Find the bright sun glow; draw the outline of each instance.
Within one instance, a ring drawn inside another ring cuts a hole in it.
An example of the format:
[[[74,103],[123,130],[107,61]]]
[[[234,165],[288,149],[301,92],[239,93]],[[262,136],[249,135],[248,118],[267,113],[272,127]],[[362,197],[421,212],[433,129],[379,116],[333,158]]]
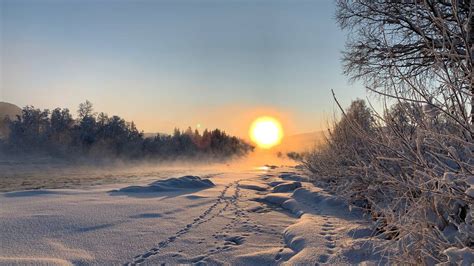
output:
[[[259,147],[267,149],[272,147],[280,143],[283,136],[283,130],[281,124],[275,119],[271,117],[258,117],[252,124],[250,128],[250,136],[252,141],[256,143]]]

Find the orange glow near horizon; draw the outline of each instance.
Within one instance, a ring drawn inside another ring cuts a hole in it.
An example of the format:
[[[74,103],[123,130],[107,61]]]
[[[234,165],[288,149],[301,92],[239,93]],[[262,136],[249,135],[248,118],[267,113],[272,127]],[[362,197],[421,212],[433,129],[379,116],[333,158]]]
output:
[[[252,141],[258,145],[259,148],[268,149],[277,145],[280,143],[283,137],[283,129],[279,121],[272,117],[266,116],[262,116],[253,121],[252,125],[250,127],[249,134]]]

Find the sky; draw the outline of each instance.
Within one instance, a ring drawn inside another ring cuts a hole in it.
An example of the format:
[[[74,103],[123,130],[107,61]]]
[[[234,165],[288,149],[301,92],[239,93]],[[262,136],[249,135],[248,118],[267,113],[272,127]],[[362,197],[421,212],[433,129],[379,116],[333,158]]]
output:
[[[170,132],[176,127],[220,128],[232,134],[244,136],[252,120],[261,115],[272,115],[281,120],[288,135],[324,129],[336,110],[331,92],[333,88],[342,104],[347,106],[355,98],[365,98],[364,88],[358,83],[352,84],[342,73],[341,53],[347,36],[338,27],[334,18],[335,6],[334,1],[327,0],[302,1],[296,0],[241,0],[217,1],[179,0],[134,1],[114,0],[0,0],[0,101],[10,102],[22,107],[28,105],[43,108],[67,107],[75,112],[79,103],[89,100],[93,103],[96,111],[120,116],[135,123],[146,132]]]

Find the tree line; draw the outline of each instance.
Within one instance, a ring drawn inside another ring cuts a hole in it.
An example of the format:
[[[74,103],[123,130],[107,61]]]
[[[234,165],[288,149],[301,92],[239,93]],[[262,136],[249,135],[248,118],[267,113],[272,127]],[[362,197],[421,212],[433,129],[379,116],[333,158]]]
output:
[[[128,122],[118,116],[109,116],[102,112],[98,114],[93,111],[93,105],[88,101],[80,104],[77,112],[78,116],[75,119],[68,108],[57,108],[53,110],[41,110],[32,106],[23,107],[21,114],[14,119],[6,118],[5,124],[9,127],[8,137],[0,141],[0,148],[12,154],[39,153],[64,158],[73,158],[77,156],[84,156],[94,158],[153,159],[170,159],[200,157],[205,157],[209,159],[222,159],[244,155],[252,151],[254,147],[239,138],[229,135],[218,129],[211,130],[206,129],[201,133],[197,130],[188,129],[184,131],[175,128],[173,135],[159,134],[150,138],[145,138],[143,132],[138,130],[134,122]]]

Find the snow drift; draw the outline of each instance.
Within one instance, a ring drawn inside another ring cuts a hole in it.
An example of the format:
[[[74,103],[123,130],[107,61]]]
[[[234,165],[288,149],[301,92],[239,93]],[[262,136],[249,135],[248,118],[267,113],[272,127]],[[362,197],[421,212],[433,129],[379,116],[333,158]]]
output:
[[[157,181],[153,182],[146,186],[131,186],[127,187],[117,190],[111,191],[114,192],[136,193],[151,192],[163,192],[180,190],[189,189],[198,189],[209,188],[214,186],[213,182],[207,179],[203,179],[198,176],[192,176],[188,175],[177,178],[171,178]]]

